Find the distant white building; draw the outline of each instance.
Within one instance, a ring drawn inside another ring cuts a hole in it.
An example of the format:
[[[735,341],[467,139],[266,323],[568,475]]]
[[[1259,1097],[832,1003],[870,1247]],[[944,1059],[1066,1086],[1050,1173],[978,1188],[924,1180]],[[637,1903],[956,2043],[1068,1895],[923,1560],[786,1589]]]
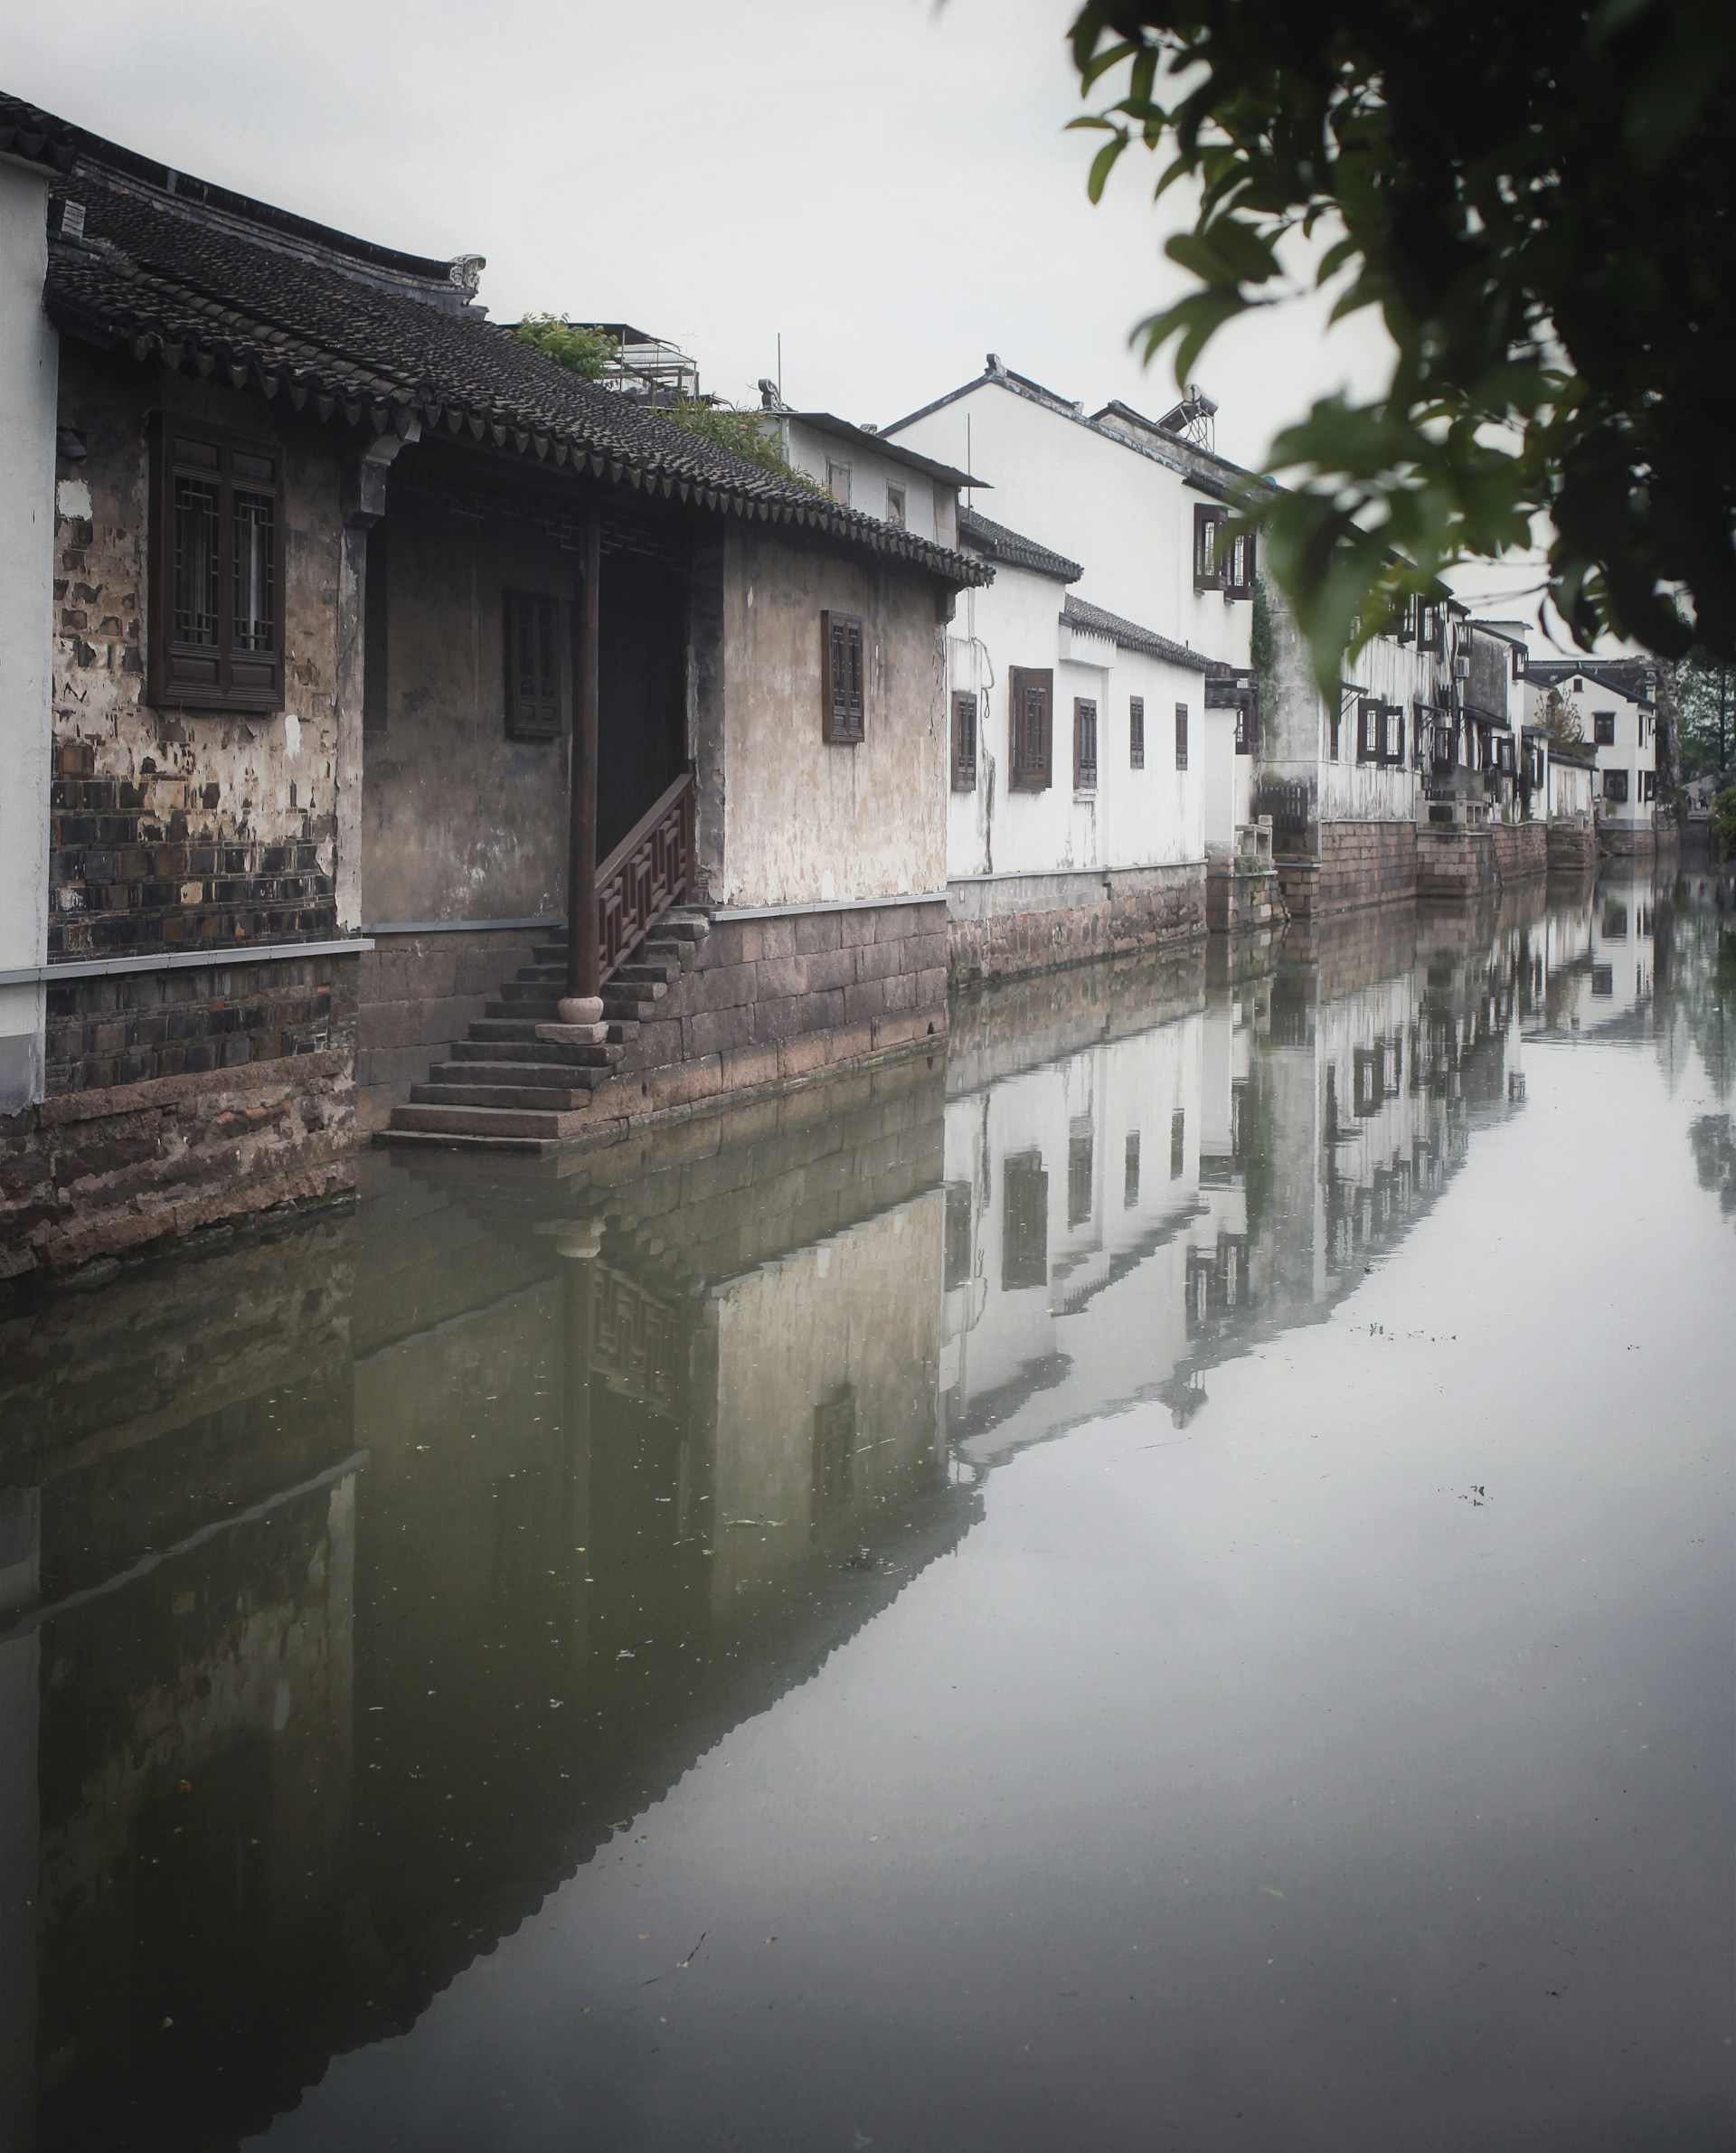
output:
[[[1205,931],[1208,850],[1228,864],[1245,811],[1245,756],[1252,751],[1246,700],[1254,565],[1251,538],[1219,547],[1231,486],[1244,475],[1186,434],[1184,413],[1156,422],[1114,403],[1092,414],[990,358],[984,373],[873,438],[979,474],[994,487],[994,518],[966,502],[958,543],[995,563],[995,581],[958,609],[948,640],[949,750],[948,893],[955,977],[1030,970],[1115,949],[1153,946]],[[1264,889],[1272,879],[1253,874],[1238,887]]]
[[[1599,841],[1604,850],[1624,855],[1650,851],[1656,843],[1657,681],[1655,664],[1642,660],[1599,660],[1593,656],[1582,659],[1532,660],[1528,668],[1532,721],[1540,722],[1551,689],[1574,706],[1580,716],[1584,741],[1595,751]]]

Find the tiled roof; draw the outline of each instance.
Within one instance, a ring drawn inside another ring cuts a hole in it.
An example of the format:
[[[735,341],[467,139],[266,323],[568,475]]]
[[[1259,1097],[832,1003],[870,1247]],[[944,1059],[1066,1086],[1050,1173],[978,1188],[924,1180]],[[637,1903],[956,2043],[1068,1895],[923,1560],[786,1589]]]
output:
[[[961,541],[991,560],[1067,582],[1078,581],[1084,572],[1081,565],[980,515],[975,508],[961,504],[958,512],[958,531]]]
[[[77,132],[61,120],[21,99],[0,93],[0,155],[61,172],[70,170],[77,149]]]
[[[1658,662],[1651,659],[1621,658],[1607,659],[1590,657],[1552,659],[1530,658],[1527,666],[1527,677],[1546,685],[1557,685],[1563,680],[1581,676],[1649,709],[1654,700],[1646,692],[1646,675],[1659,671]]]
[[[1065,625],[1112,638],[1118,647],[1140,652],[1203,674],[1228,670],[1202,653],[1081,600],[1070,592],[1065,599],[1061,619]]]
[[[79,146],[73,171],[52,194],[85,205],[82,240],[61,241],[60,210],[52,208],[46,306],[58,326],[202,377],[210,375],[375,432],[422,430],[512,449],[553,468],[569,467],[718,511],[805,528],[917,565],[956,585],[990,580],[981,562],[839,505],[797,483],[699,440],[663,419],[573,375],[466,306],[459,273],[445,288],[409,273],[410,259],[367,247],[262,210],[258,229],[250,227],[242,197],[185,203],[102,160],[105,146],[72,132]],[[0,96],[0,126],[63,126]],[[271,216],[296,230],[270,230]]]

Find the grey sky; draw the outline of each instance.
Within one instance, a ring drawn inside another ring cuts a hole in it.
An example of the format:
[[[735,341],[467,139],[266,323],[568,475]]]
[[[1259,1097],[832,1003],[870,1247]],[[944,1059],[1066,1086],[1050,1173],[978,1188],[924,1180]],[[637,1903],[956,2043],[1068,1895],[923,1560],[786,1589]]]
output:
[[[1097,210],[1083,193],[1091,141],[1062,131],[1080,106],[1064,42],[1069,0],[665,0],[655,9],[576,0],[503,0],[490,10],[437,0],[412,8],[375,0],[304,0],[292,11],[212,0],[86,0],[78,10],[11,8],[3,74],[8,89],[169,164],[374,239],[436,255],[486,253],[483,297],[497,319],[532,309],[630,322],[686,344],[708,389],[741,401],[775,365],[779,331],[788,398],[882,424],[973,374],[991,347],[1014,367],[1092,404],[1114,395],[1156,412],[1175,399],[1167,362],[1146,373],[1127,348],[1129,327],[1180,282],[1160,251],[1182,205],[1151,206],[1152,161],[1130,158]],[[1230,333],[1207,354],[1201,378],[1220,405],[1217,447],[1258,469],[1274,430],[1341,382],[1366,392],[1382,377],[1385,338],[1370,315],[1324,335],[1319,308],[1294,309]],[[1477,586],[1513,589],[1525,575],[1498,570]]]

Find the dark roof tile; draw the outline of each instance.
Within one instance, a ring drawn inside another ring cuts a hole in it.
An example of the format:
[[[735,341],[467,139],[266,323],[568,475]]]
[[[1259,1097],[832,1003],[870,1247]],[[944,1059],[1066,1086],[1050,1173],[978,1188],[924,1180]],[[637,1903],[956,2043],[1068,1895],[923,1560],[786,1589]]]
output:
[[[1081,565],[980,515],[975,508],[961,504],[958,513],[958,531],[961,541],[991,560],[1067,582],[1078,581],[1084,572]]]
[[[1118,647],[1146,654],[1185,668],[1205,674],[1228,670],[1203,654],[1083,600],[1071,593],[1066,597],[1061,619],[1065,625],[1112,638]]]

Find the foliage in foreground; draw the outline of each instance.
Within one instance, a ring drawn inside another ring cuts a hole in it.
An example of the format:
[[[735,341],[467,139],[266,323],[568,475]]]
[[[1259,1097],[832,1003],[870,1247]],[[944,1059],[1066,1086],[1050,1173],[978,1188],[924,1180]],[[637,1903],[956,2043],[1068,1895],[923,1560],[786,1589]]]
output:
[[[1272,445],[1288,488],[1260,507],[1270,563],[1308,635],[1323,684],[1410,591],[1425,590],[1453,561],[1521,549],[1548,520],[1550,598],[1582,646],[1612,633],[1675,658],[1695,645],[1736,661],[1736,430],[1729,423],[1730,354],[1736,349],[1736,7],[1722,0],[1085,0],[1071,33],[1082,89],[1119,88],[1114,101],[1074,125],[1104,132],[1088,184],[1095,200],[1130,143],[1166,156],[1156,191],[1185,180],[1200,190],[1197,219],[1166,246],[1194,288],[1139,326],[1147,359],[1173,342],[1177,383],[1185,383],[1212,336],[1238,316],[1300,292],[1280,259],[1306,247],[1316,285],[1340,288],[1334,317],[1378,306],[1397,351],[1387,392],[1366,405],[1326,398]]]

